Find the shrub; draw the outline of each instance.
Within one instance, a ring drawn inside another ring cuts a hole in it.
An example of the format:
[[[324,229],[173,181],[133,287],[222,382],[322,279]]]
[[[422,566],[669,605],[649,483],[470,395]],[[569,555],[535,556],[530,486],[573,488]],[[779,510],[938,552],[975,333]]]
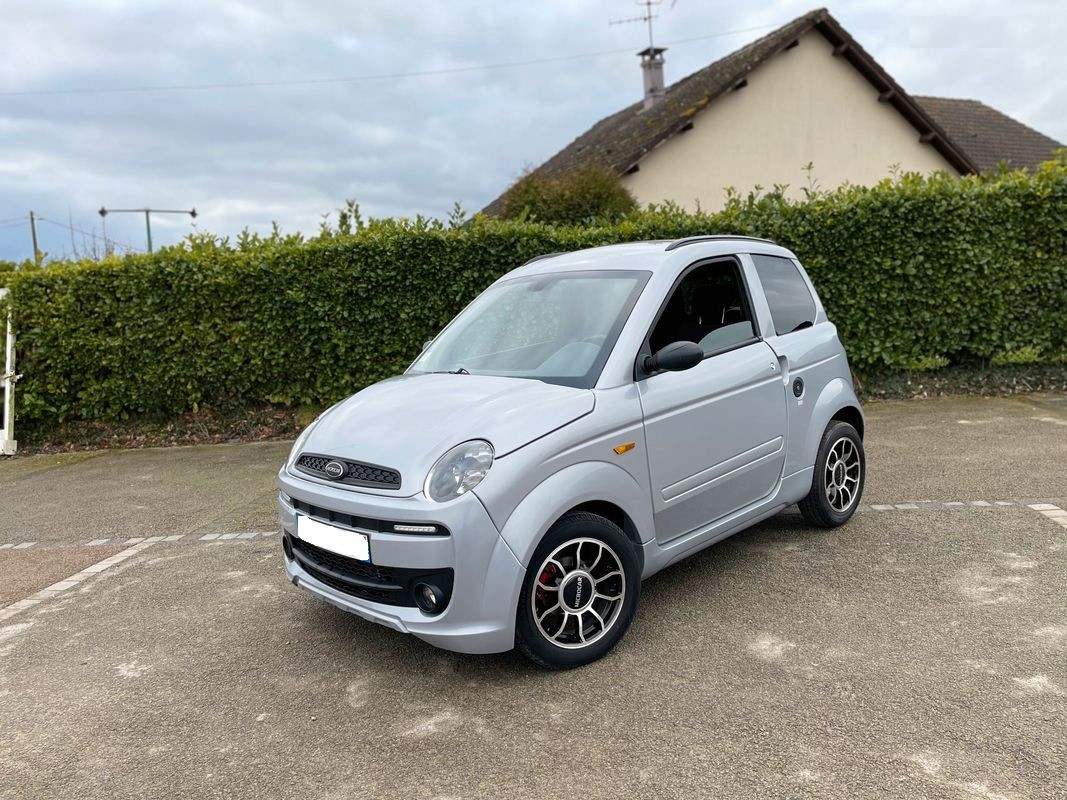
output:
[[[929,372],[938,370],[948,366],[950,362],[948,358],[944,356],[925,356],[913,360],[908,363],[906,367],[910,370]]]
[[[206,404],[218,408],[262,402],[328,404],[372,382],[403,370],[429,338],[486,285],[534,255],[641,239],[668,239],[700,233],[735,233],[767,236],[792,249],[803,261],[844,338],[854,368],[867,373],[1005,357],[1004,353],[1067,354],[1067,164],[1050,163],[1036,171],[963,178],[905,175],[871,188],[847,187],[793,203],[776,194],[732,200],[717,214],[689,214],[669,205],[632,213],[616,224],[587,227],[548,225],[542,222],[476,219],[454,227],[421,219],[362,221],[350,233],[326,232],[313,239],[244,237],[235,247],[205,235],[157,253],[96,262],[56,263],[43,270],[19,270],[11,282],[19,349],[20,409],[26,422],[66,419],[110,420],[136,414],[171,416]]]
[[[7,286],[14,273],[17,266],[16,263],[2,260],[0,260],[0,288]]]
[[[1017,349],[994,354],[991,360],[992,366],[1028,365],[1038,363],[1041,359],[1041,354],[1039,349],[1030,345],[1028,345]]]
[[[613,172],[599,167],[587,167],[557,176],[545,175],[536,171],[528,172],[521,177],[507,190],[502,199],[501,218],[506,219],[530,219],[551,224],[582,224],[592,222],[615,222],[636,208],[636,201]]]

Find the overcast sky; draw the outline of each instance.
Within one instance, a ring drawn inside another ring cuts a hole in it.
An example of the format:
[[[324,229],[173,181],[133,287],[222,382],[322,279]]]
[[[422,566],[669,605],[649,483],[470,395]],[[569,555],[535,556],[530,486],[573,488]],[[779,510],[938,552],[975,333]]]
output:
[[[642,86],[636,51],[647,44],[642,24],[608,25],[609,20],[641,13],[631,0],[500,2],[385,0],[185,0],[179,3],[150,0],[5,0],[0,53],[0,258],[20,260],[32,253],[26,214],[32,208],[47,221],[39,223],[40,248],[57,258],[91,241],[60,226],[101,234],[100,207],[196,208],[198,229],[234,236],[243,228],[267,232],[273,219],[286,231],[315,232],[322,214],[355,197],[367,215],[446,216],[455,200],[473,212],[492,199],[527,165],[538,164],[602,117],[639,98]],[[838,0],[829,10],[909,92],[978,99],[1061,141],[1067,142],[1067,4],[1053,0],[978,1],[942,0],[934,17],[928,0]],[[758,4],[705,0],[665,0],[655,21],[657,43],[668,44],[666,76],[671,83],[814,7],[810,1],[779,0]],[[530,65],[388,79],[259,87],[49,94],[25,92],[332,79],[568,57],[616,50],[621,52]],[[107,218],[108,235],[139,250],[145,247],[143,218],[117,214]],[[157,244],[173,243],[192,230],[188,217],[155,217],[152,231]]]

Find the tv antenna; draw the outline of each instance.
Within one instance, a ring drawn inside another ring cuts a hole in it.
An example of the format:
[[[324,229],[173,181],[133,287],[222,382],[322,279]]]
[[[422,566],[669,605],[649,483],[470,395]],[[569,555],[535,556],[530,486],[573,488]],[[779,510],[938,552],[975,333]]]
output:
[[[106,220],[107,215],[113,213],[132,213],[143,214],[145,218],[147,241],[147,252],[153,253],[153,246],[150,219],[150,214],[172,214],[189,215],[194,221],[198,214],[195,207],[188,210],[137,208],[130,209],[122,208],[123,209],[101,207],[98,212],[100,216]]]
[[[649,48],[654,49],[653,26],[653,20],[658,17],[658,13],[654,13],[653,9],[661,5],[664,0],[635,0],[638,6],[644,6],[645,12],[639,16],[609,21],[609,25],[613,25],[626,24],[636,22],[643,22],[647,23],[649,39]],[[673,0],[671,7],[672,7],[677,0]]]

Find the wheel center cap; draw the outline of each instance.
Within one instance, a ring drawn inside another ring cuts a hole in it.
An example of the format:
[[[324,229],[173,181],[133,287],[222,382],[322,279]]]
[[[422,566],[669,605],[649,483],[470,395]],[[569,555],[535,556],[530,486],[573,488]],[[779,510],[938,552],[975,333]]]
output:
[[[592,601],[594,593],[594,586],[590,574],[579,572],[568,577],[561,590],[562,605],[569,611],[580,611],[589,606]]]
[[[845,474],[845,468],[843,463],[840,463],[835,466],[834,471],[834,481],[839,485],[844,482]]]

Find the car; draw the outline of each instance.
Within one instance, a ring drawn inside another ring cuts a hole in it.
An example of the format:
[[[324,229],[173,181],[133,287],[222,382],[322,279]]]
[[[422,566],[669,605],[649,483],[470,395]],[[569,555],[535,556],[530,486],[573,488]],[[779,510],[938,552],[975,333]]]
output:
[[[841,338],[795,254],[771,241],[739,236],[695,236],[678,240],[629,243],[537,257],[500,278],[479,295],[429,342],[404,374],[373,384],[327,410],[300,434],[279,474],[279,510],[286,573],[293,584],[349,612],[455,652],[488,653],[517,648],[542,667],[571,669],[603,657],[622,639],[635,615],[643,579],[796,503],[808,523],[829,528],[844,524],[856,511],[865,482],[864,421]]]

